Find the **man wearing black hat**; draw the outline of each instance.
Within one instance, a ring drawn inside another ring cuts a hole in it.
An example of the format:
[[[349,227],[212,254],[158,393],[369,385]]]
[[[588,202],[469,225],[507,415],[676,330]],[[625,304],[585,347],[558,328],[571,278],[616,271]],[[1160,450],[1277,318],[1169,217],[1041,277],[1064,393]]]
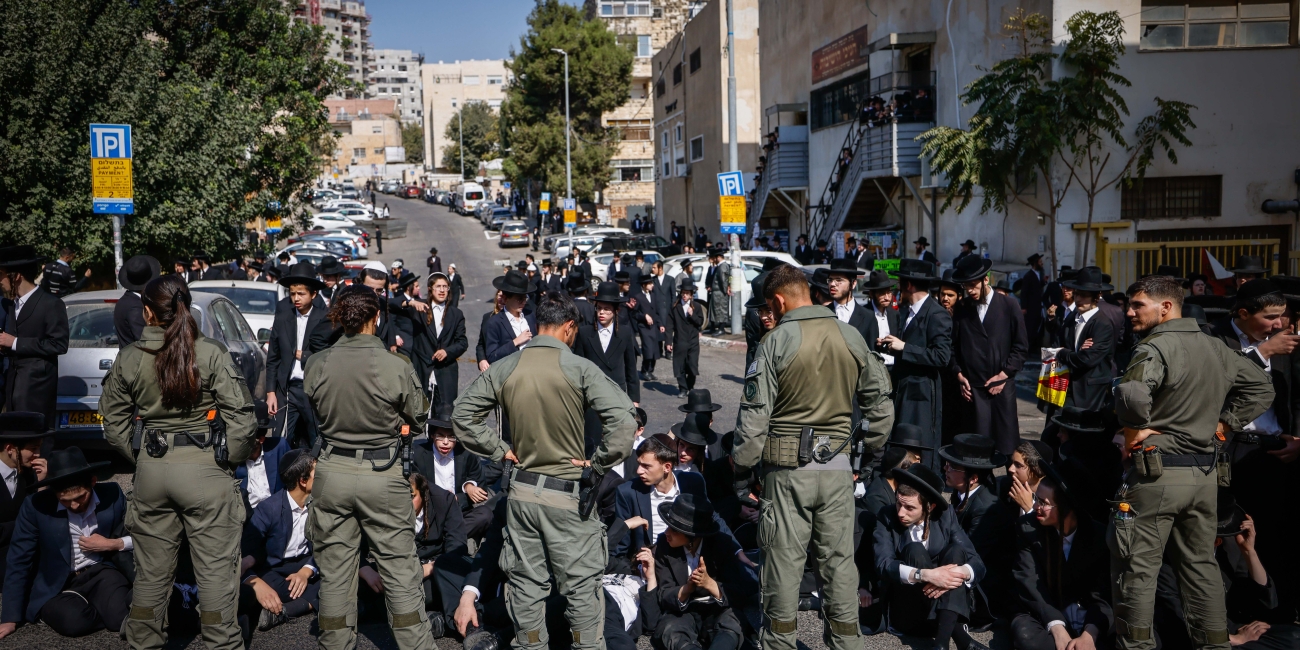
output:
[[[314,417],[303,387],[304,369],[313,351],[309,343],[314,337],[327,336],[326,331],[333,329],[324,306],[318,298],[318,292],[325,286],[316,278],[314,266],[309,262],[301,262],[291,267],[289,274],[280,280],[280,284],[286,287],[288,305],[278,306],[273,323],[267,357],[267,402],[269,414],[282,424],[283,438],[292,445],[310,447],[315,441],[317,434]]]
[[[537,331],[537,325],[532,313],[525,313],[524,308],[528,300],[528,296],[536,291],[536,283],[530,281],[521,271],[511,270],[506,273],[493,279],[493,285],[505,295],[504,309],[489,319],[483,334],[486,339],[487,359],[491,364],[525,347]]]
[[[930,285],[936,278],[936,266],[923,261],[906,258],[901,261],[897,275],[900,285],[900,296],[904,305],[898,312],[902,322],[898,331],[881,338],[876,344],[894,356],[893,380],[896,421],[914,424],[931,437],[929,446],[938,447],[942,428],[942,373],[950,364],[952,350],[951,345],[952,318],[928,293]],[[930,457],[926,465],[937,472],[939,467],[937,457]]]
[[[196,250],[192,256],[195,267],[196,275],[195,280],[218,280],[223,279],[220,269],[210,266],[210,259],[208,254],[202,250]]]
[[[1022,312],[1012,299],[998,294],[990,286],[988,274],[993,262],[970,254],[961,259],[953,272],[952,281],[961,285],[964,296],[954,307],[952,322],[952,362],[963,399],[973,404],[974,426],[967,429],[996,440],[998,451],[1008,456],[1020,442],[1016,398],[1015,377],[1022,367],[1027,354],[1028,340]]]
[[[1010,512],[997,496],[997,487],[992,474],[993,469],[1007,465],[1008,457],[998,452],[994,440],[986,435],[960,434],[954,437],[952,444],[940,448],[938,454],[944,461],[945,484],[953,490],[950,502],[958,522],[967,535],[988,571],[981,583],[981,594],[973,617],[980,626],[989,623],[991,615],[1005,615],[1014,592],[1012,584],[1006,580],[1012,563],[1012,524],[1019,512]]]
[[[425,383],[426,391],[436,411],[450,412],[450,406],[459,392],[458,358],[469,350],[464,316],[461,310],[449,304],[450,283],[445,273],[438,272],[431,275],[429,281],[429,309],[424,315],[416,315],[413,320],[414,336],[411,359],[418,376]]]
[[[617,286],[611,282],[601,282],[594,298],[596,324],[579,326],[573,349],[574,353],[592,362],[622,389],[634,403],[640,405],[640,384],[637,376],[636,353],[636,343],[631,324],[618,323],[618,313],[624,309],[627,298],[620,295]],[[585,429],[588,455],[592,453],[600,438],[601,424],[595,412],[588,410]]]
[[[916,259],[938,266],[938,262],[933,252],[929,251],[927,247],[931,246],[926,237],[922,236],[913,242],[915,249]]]
[[[1102,410],[1111,400],[1111,381],[1115,375],[1113,363],[1116,335],[1111,322],[1099,311],[1100,293],[1110,286],[1104,283],[1099,267],[1085,267],[1072,279],[1062,284],[1074,291],[1074,320],[1065,323],[1056,359],[1070,368],[1070,377],[1065,403],[1086,410]]]
[[[694,299],[695,286],[690,276],[683,275],[678,284],[679,298],[673,303],[666,325],[665,339],[670,342],[666,349],[673,354],[673,368],[678,387],[678,397],[685,397],[688,391],[693,388],[698,375],[699,339],[706,309],[704,303]]]
[[[121,349],[140,339],[145,325],[142,302],[140,298],[140,293],[148,282],[159,275],[160,267],[159,261],[149,255],[139,255],[128,259],[118,273],[118,281],[125,290],[114,307],[113,315],[115,331],[118,339],[118,347]]]
[[[5,372],[5,398],[3,404],[6,410],[39,412],[45,414],[47,428],[54,428],[58,387],[58,357],[67,352],[69,341],[69,328],[66,308],[63,301],[36,286],[35,282],[45,258],[38,256],[33,246],[21,245],[0,249],[0,290],[6,300],[4,328],[0,335],[0,353],[8,363]]]
[[[976,245],[973,240],[968,239],[961,244],[961,250],[958,256],[954,258],[952,264],[953,268],[956,268],[961,261],[967,257],[973,254]]]
[[[1243,285],[1251,280],[1264,278],[1271,271],[1264,264],[1262,257],[1255,255],[1242,255],[1237,258],[1236,263],[1233,268],[1227,269],[1233,273],[1235,286],[1239,289]]]
[[[0,575],[3,575],[8,549],[20,508],[28,495],[35,492],[33,485],[47,476],[48,462],[42,456],[43,442],[55,432],[46,427],[44,415],[40,413],[12,411],[0,414],[0,476],[4,489],[0,489]]]
[[[875,259],[874,255],[868,250],[867,243],[865,239],[856,240],[856,247],[848,253],[854,262],[856,267],[865,271],[870,271],[874,269]]]
[[[426,260],[426,265],[430,274],[443,272],[442,261],[438,254],[438,249],[435,247],[431,247],[429,251],[430,254]]]
[[[18,624],[43,622],[61,636],[83,636],[105,628],[116,633],[127,617],[131,599],[131,582],[134,576],[133,543],[124,526],[127,505],[125,495],[116,483],[98,483],[94,474],[111,463],[107,461],[88,463],[79,447],[74,446],[51,454],[47,477],[31,486],[35,488],[50,488],[32,495],[21,507],[10,548],[13,559],[6,568],[4,580],[4,603],[0,618],[0,639],[13,633]]]
[[[776,323],[770,308],[763,297],[763,286],[766,274],[769,270],[767,260],[764,264],[765,271],[759,274],[751,283],[751,296],[745,304],[745,315],[743,323],[746,339],[746,359],[745,364],[748,369],[757,353],[758,345],[765,334],[775,327]],[[780,265],[778,260],[772,268]]]
[[[576,269],[574,273],[571,273],[565,282],[565,290],[578,310],[580,325],[593,325],[596,321],[594,305],[587,299],[586,294],[591,289],[586,277],[580,269]]]
[[[796,240],[796,244],[791,253],[800,264],[806,266],[812,264],[813,249],[808,244],[808,240],[806,235],[800,234]]]
[[[1028,257],[1027,262],[1029,269],[1021,276],[1020,301],[1028,337],[1030,356],[1037,356],[1041,343],[1041,336],[1044,284],[1046,280],[1044,270],[1043,255],[1036,253]]]
[[[833,257],[832,253],[828,248],[828,243],[823,239],[818,239],[816,243],[816,248],[811,254],[810,263],[814,265],[823,264],[829,264]]]
[[[416,333],[415,320],[424,319],[429,310],[427,304],[417,299],[413,293],[418,286],[419,276],[406,272],[391,279],[396,287],[392,290],[395,297],[390,302],[389,312],[394,326],[398,332],[401,343],[399,345],[401,352],[409,358],[413,354],[412,347]],[[392,302],[400,303],[392,306]]]
[[[346,273],[346,268],[335,256],[324,256],[317,272],[323,284],[319,294],[327,306],[332,298],[335,291],[340,288],[342,275]]]
[[[719,334],[725,330],[730,333],[731,324],[730,311],[730,299],[732,292],[730,287],[731,265],[725,261],[725,249],[718,247],[709,252],[710,265],[706,274],[705,287],[708,296],[710,328],[704,332],[707,336]]]
[[[640,277],[640,286],[630,296],[629,304],[637,305],[629,314],[640,336],[641,345],[640,352],[642,360],[639,376],[642,381],[657,381],[653,374],[655,362],[660,355],[661,332],[665,329],[662,316],[664,306],[659,303],[655,286],[655,275],[647,274]]]

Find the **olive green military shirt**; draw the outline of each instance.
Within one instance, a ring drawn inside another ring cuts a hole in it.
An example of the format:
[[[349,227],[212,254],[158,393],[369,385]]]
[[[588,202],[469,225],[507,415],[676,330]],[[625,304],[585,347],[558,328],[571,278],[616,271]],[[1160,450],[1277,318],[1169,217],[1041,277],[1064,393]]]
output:
[[[161,349],[165,331],[159,326],[145,326],[140,340],[122,349],[103,382],[99,410],[104,419],[105,437],[109,444],[127,459],[133,461],[132,442],[134,410],[137,406],[146,427],[169,433],[185,432],[201,436],[208,433],[207,412],[215,408],[226,423],[229,458],[232,465],[244,462],[252,451],[256,424],[255,406],[245,380],[226,347],[221,342],[199,335],[195,342],[195,364],[200,376],[201,387],[198,402],[191,408],[180,410],[164,407],[154,364],[157,356],[145,351]]]
[[[1219,420],[1236,432],[1266,411],[1274,401],[1274,391],[1269,377],[1262,367],[1239,352],[1230,349],[1219,340],[1202,333],[1194,319],[1179,318],[1158,325],[1135,347],[1132,359],[1115,391],[1117,416],[1122,426],[1137,429],[1152,429],[1162,434],[1149,436],[1143,445],[1154,445],[1165,453],[1186,454],[1204,454],[1213,452],[1214,436]]]
[[[455,401],[452,423],[457,436],[466,449],[499,462],[511,447],[484,423],[487,416],[500,404],[510,421],[515,455],[520,469],[561,479],[575,480],[581,477],[582,469],[571,464],[570,459],[581,459],[585,457],[584,416],[586,409],[592,409],[601,419],[603,433],[601,443],[591,459],[594,468],[601,474],[624,459],[630,452],[636,429],[633,404],[625,392],[592,362],[574,354],[567,345],[552,336],[540,335],[531,340],[525,348],[493,363]]]
[[[853,399],[857,402],[865,422],[867,446],[873,451],[882,447],[893,425],[894,415],[889,376],[882,360],[870,350],[858,331],[837,319],[832,311],[822,306],[814,305],[795,309],[785,314],[778,326],[763,336],[754,360],[747,370],[737,423],[734,462],[741,467],[753,467],[761,460],[768,435],[798,436],[803,426],[811,426],[818,435],[829,435],[842,439],[850,433]]]
[[[378,337],[367,334],[345,334],[333,346],[312,355],[304,371],[304,389],[317,415],[319,430],[325,442],[346,449],[374,449],[390,447],[398,440],[402,424],[409,424],[414,435],[427,419],[429,405],[416,373],[407,359],[386,349]]]

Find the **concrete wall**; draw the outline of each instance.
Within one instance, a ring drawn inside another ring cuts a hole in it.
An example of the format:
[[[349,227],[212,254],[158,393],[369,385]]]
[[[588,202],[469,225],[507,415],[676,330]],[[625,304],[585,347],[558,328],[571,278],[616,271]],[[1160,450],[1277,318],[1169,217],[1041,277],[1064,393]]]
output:
[[[424,150],[424,164],[430,168],[459,172],[459,160],[443,161],[442,150],[450,143],[445,136],[447,124],[455,120],[459,109],[468,101],[485,102],[497,109],[505,96],[505,87],[510,82],[505,60],[472,60],[465,61],[426,63],[420,67],[424,112],[423,118],[425,143]],[[477,84],[471,85],[464,84],[466,77],[477,78]],[[502,79],[502,84],[489,84],[489,77]]]

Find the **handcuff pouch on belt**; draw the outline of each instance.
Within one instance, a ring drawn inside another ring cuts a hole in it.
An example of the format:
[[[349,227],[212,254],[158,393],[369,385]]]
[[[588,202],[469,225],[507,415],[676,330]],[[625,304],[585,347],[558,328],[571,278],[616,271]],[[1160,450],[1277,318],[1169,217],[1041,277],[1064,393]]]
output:
[[[397,447],[396,452],[390,456],[388,462],[382,465],[376,465],[372,463],[372,470],[378,472],[387,471],[400,460],[402,461],[403,478],[409,479],[411,470],[412,438],[409,425],[404,424],[400,427],[399,434],[399,441]]]
[[[1231,458],[1227,450],[1226,440],[1224,434],[1216,431],[1214,438],[1215,456],[1218,474],[1217,483],[1219,487],[1229,487],[1231,483]]]
[[[1163,473],[1162,453],[1158,447],[1153,445],[1145,448],[1139,448],[1132,450],[1131,455],[1133,466],[1139,476],[1146,478],[1159,478]]]

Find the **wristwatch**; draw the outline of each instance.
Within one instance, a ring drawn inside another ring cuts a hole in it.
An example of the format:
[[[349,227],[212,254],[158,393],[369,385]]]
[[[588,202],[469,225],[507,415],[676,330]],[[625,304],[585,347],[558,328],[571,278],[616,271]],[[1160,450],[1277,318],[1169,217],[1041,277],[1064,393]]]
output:
[[[912,576],[912,582],[917,583],[921,581],[921,577],[922,569],[916,567]]]

